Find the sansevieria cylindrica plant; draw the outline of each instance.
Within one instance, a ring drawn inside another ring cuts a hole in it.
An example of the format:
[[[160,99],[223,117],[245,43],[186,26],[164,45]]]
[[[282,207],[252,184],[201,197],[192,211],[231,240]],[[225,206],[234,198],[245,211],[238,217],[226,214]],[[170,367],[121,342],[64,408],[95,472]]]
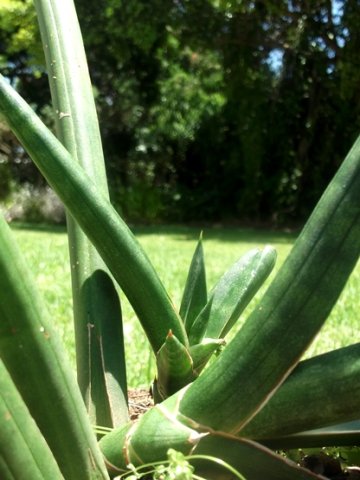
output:
[[[69,247],[71,255],[78,382],[76,382],[44,301],[40,296],[4,219],[0,223],[0,479],[20,479],[28,463],[32,478],[87,479],[122,475],[130,464],[135,466],[166,460],[168,448],[195,455],[213,455],[236,468],[246,479],[315,479],[324,478],[278,455],[272,448],[355,444],[359,441],[360,395],[360,346],[356,344],[303,361],[302,356],[323,325],[358,260],[360,248],[360,138],[355,143],[312,214],[289,255],[258,304],[228,345],[225,338],[275,266],[276,253],[271,246],[252,250],[237,261],[208,293],[201,237],[192,260],[179,311],[177,311],[144,250],[109,201],[99,130],[79,27],[72,0],[35,0],[49,77],[56,124],[55,137],[4,78],[0,76],[0,111],[30,156],[68,210]],[[116,282],[130,300],[156,357],[157,372],[152,388],[156,405],[135,424],[128,421],[125,362],[121,313]],[[200,459],[194,460],[197,471],[208,478],[232,478],[228,470]],[[111,429],[98,443],[92,428],[94,424]],[[216,351],[218,357],[208,364]]]

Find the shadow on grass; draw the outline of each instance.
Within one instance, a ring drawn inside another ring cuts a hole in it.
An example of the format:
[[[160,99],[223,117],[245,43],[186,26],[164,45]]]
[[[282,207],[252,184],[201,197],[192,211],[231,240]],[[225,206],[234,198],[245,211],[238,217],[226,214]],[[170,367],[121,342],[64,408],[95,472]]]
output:
[[[185,241],[192,240],[196,241],[199,237],[201,230],[203,233],[204,240],[214,240],[228,242],[266,243],[272,242],[277,243],[284,243],[293,242],[297,237],[300,230],[277,230],[239,227],[219,226],[208,226],[204,227],[200,226],[161,225],[159,226],[143,226],[145,227],[135,226],[130,228],[136,236],[154,235],[158,234],[175,236],[177,240],[183,240]]]
[[[56,233],[66,233],[66,226],[64,225],[48,224],[44,224],[20,222],[11,222],[10,225],[11,229],[16,230],[29,230],[37,232]]]
[[[131,230],[136,236],[159,235],[157,234],[173,236],[180,241],[197,241],[202,230],[204,240],[213,240],[227,242],[267,243],[284,243],[293,242],[298,235],[300,229],[294,230],[276,230],[261,228],[250,227],[216,226],[206,226],[168,225],[143,226],[135,225],[130,225]],[[37,232],[56,233],[66,233],[66,225],[41,224],[17,222],[13,222],[10,227],[15,230],[29,230]]]

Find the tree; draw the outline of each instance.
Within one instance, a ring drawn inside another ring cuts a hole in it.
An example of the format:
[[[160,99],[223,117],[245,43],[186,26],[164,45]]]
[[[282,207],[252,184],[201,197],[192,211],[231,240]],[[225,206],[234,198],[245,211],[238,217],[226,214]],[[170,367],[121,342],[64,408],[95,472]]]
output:
[[[358,65],[359,27],[358,1],[317,0],[313,1],[283,0],[232,1],[202,0],[195,2],[184,0],[161,0],[122,2],[108,0],[104,2],[76,0],[84,36],[100,119],[113,200],[127,217],[139,220],[156,218],[185,219],[193,218],[213,220],[220,218],[283,221],[304,218],[310,211],[356,135],[359,123]],[[48,98],[36,31],[33,26],[26,43],[23,39],[27,24],[31,19],[30,2],[11,1],[2,2],[0,41],[4,51],[3,62],[6,74],[22,93],[41,110]]]

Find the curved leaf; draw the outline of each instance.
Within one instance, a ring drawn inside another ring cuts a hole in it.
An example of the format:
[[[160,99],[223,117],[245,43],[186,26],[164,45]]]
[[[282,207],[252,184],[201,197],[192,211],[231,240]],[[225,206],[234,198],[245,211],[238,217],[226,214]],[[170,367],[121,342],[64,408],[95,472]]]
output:
[[[249,424],[241,432],[242,436],[258,439],[273,438],[344,422],[350,421],[360,418],[360,385],[358,381],[360,374],[360,344],[355,344],[311,358],[300,363],[271,399]]]
[[[218,432],[213,432],[208,436],[203,438],[194,451],[194,455],[208,455],[220,458],[234,468],[248,480],[321,480],[327,480],[322,475],[318,475],[290,461],[284,457],[271,451],[258,443],[242,438],[238,438]],[[209,480],[234,480],[234,475],[222,467],[217,466],[212,462],[194,461],[197,473]]]
[[[317,448],[339,446],[350,446],[359,445],[360,439],[360,420],[355,420],[355,421],[329,426],[324,428],[301,432],[291,435],[270,439],[263,440],[262,442],[271,448],[277,449],[312,448]]]
[[[217,457],[229,464],[237,470],[248,480],[258,480],[266,478],[268,480],[312,480],[325,478],[304,469],[269,450],[265,447],[250,440],[234,437],[221,432],[207,431],[190,424],[179,413],[178,406],[182,395],[177,395],[158,405],[146,413],[138,423],[116,430],[101,439],[100,446],[104,454],[109,471],[112,475],[126,471],[127,464],[131,463],[136,466],[157,461],[166,460],[168,448],[172,448],[187,455],[209,455]],[[204,476],[208,479],[217,479],[229,480],[234,478],[232,474],[212,462],[208,462],[195,460],[196,474]]]
[[[188,343],[183,324],[147,256],[129,229],[108,201],[99,193],[95,184],[79,165],[72,161],[72,157],[35,114],[29,106],[0,75],[0,109],[8,123],[44,176],[57,193],[97,249],[110,270],[128,298],[145,330],[154,351],[158,351],[170,328],[184,346]]]
[[[201,424],[234,433],[242,430],[267,402],[295,367],[303,353],[324,323],[358,260],[360,249],[360,137],[325,192],[294,246],[290,254],[256,308],[240,330],[218,358],[187,390],[181,403],[181,412]]]

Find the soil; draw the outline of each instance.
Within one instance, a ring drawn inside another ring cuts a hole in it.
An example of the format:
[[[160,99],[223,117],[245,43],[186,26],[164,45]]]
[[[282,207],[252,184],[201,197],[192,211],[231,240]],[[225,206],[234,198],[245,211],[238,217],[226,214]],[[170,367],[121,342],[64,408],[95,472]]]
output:
[[[139,419],[141,415],[142,415],[155,404],[149,390],[145,389],[128,389],[128,398],[130,418],[131,421],[135,421]]]

